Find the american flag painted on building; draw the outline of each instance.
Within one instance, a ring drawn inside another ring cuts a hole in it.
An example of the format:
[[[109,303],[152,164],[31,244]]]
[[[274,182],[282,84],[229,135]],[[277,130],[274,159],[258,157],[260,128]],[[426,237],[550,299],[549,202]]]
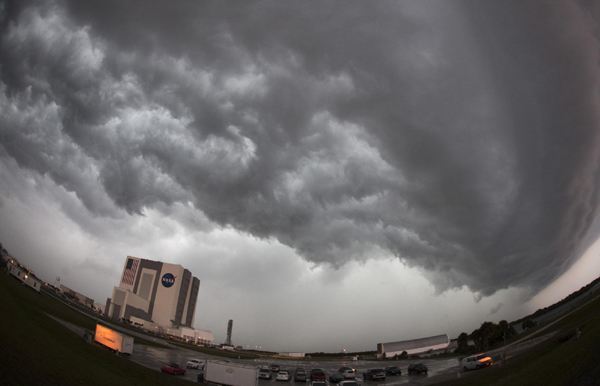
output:
[[[124,271],[122,279],[122,283],[124,284],[133,285],[139,261],[140,260],[128,259],[125,270]]]

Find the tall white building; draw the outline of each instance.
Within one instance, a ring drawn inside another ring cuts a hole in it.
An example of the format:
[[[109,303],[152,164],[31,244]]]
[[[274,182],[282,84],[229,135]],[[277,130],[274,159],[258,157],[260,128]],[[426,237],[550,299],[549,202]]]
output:
[[[180,265],[171,264],[128,256],[125,263],[119,286],[114,288],[112,298],[107,299],[105,315],[115,319],[135,317],[148,321],[164,328],[193,327],[197,300],[200,284],[199,279],[192,276],[191,272]]]

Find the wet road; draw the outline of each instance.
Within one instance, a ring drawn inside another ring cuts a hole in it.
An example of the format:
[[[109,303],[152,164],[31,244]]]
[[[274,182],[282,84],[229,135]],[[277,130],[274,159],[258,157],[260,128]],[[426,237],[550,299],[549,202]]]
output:
[[[161,348],[135,344],[134,345],[133,355],[127,358],[132,361],[155,370],[160,371],[161,366],[171,363],[178,363],[181,367],[185,367],[188,360],[195,358],[206,360],[207,359],[216,359],[216,357],[210,357],[204,354],[189,350],[173,346],[173,348]],[[199,370],[191,369],[187,369],[185,376],[175,376],[177,377],[196,382],[198,373],[202,371]]]

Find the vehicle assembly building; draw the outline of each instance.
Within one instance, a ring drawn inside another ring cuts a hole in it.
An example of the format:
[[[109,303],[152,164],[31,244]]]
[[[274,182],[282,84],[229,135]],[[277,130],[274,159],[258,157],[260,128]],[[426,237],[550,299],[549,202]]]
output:
[[[114,319],[124,319],[128,320],[132,317],[150,322],[163,328],[177,328],[184,327],[193,328],[197,300],[200,284],[199,279],[192,276],[191,272],[180,265],[171,264],[128,256],[125,262],[119,286],[113,288],[112,298],[107,299],[105,315]]]
[[[450,340],[447,334],[411,340],[386,343],[377,343],[377,357],[381,358],[384,354],[388,358],[401,355],[405,350],[408,355],[425,353],[430,351],[446,349],[450,345]]]

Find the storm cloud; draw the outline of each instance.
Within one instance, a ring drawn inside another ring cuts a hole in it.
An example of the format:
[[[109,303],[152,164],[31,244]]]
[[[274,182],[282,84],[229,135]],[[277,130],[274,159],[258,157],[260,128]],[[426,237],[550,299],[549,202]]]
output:
[[[77,197],[92,217],[144,216],[151,208],[198,232],[228,227],[260,239],[279,241],[316,266],[342,267],[348,263],[394,255],[409,267],[418,267],[439,292],[462,287],[486,297],[509,287],[530,288],[533,294],[550,283],[576,262],[581,245],[597,217],[600,156],[598,7],[586,1],[511,1],[491,4],[474,1],[364,2],[254,2],[248,3],[172,1],[11,1],[3,3],[0,44],[0,159],[4,168],[17,166],[47,177]],[[74,215],[73,219],[91,234],[96,231]]]

